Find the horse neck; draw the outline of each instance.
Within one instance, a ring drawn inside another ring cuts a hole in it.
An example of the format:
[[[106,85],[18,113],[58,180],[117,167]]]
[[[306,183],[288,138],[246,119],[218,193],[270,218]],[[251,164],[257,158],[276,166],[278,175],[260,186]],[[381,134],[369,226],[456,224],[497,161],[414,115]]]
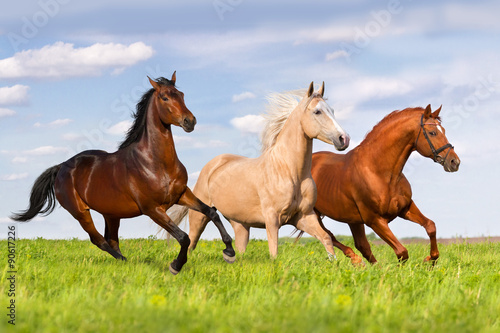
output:
[[[403,168],[414,149],[416,138],[418,134],[418,127],[414,124],[416,121],[414,117],[410,116],[403,119],[398,119],[393,122],[385,124],[376,135],[366,139],[359,145],[358,154],[357,156],[368,161],[363,165],[374,171],[381,176],[392,178],[396,177],[402,174]]]
[[[270,152],[276,164],[278,164],[287,168],[290,175],[299,179],[304,179],[311,173],[312,159],[312,139],[308,138],[301,127],[301,113],[293,110],[276,139],[276,142]]]
[[[158,113],[158,109],[156,104],[156,100],[152,96],[152,100],[148,106],[146,122],[146,131],[137,146],[142,153],[147,152],[153,163],[158,164],[163,164],[166,168],[175,166],[174,162],[178,160],[173,139],[173,135],[171,129],[171,125],[165,126],[161,121]]]

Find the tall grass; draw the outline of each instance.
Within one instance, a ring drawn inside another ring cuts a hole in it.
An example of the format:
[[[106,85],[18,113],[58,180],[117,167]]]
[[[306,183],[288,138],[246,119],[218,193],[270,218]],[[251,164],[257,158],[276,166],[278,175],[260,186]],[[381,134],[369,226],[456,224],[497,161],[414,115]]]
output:
[[[128,262],[117,261],[85,240],[17,240],[17,314],[15,330],[24,332],[500,332],[500,243],[489,243],[440,245],[441,257],[435,267],[422,263],[429,250],[428,245],[409,244],[410,260],[403,265],[398,263],[392,250],[386,245],[372,246],[380,264],[360,268],[353,267],[347,258],[341,257],[336,261],[329,261],[322,245],[318,241],[280,244],[278,259],[269,259],[267,242],[252,240],[245,255],[238,254],[236,263],[229,265],[222,260],[223,243],[219,241],[201,241],[178,276],[171,276],[167,266],[178,253],[178,244],[166,245],[165,241],[150,239],[121,240],[121,248]],[[6,296],[8,268],[3,268],[0,292]],[[3,315],[0,330],[13,330]],[[2,308],[7,307],[7,300],[2,295]],[[6,241],[0,241],[3,250],[7,247]]]

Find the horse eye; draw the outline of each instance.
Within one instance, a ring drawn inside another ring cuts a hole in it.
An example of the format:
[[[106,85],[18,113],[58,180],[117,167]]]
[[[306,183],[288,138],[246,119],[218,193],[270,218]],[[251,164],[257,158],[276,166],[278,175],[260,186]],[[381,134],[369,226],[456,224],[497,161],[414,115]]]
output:
[[[161,96],[161,99],[164,101],[168,101],[168,98],[164,96]]]
[[[321,110],[315,110],[314,113],[316,115],[318,115],[322,113]]]
[[[436,136],[437,133],[435,131],[431,131],[428,133],[432,136]]]

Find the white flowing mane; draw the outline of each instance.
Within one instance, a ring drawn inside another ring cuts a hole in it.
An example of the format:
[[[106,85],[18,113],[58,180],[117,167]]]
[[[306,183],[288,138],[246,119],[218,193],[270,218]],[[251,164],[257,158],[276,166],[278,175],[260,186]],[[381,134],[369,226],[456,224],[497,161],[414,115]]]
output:
[[[262,115],[266,121],[266,124],[261,134],[261,140],[262,144],[261,151],[264,152],[271,148],[275,144],[276,139],[293,110],[299,105],[301,99],[305,94],[306,90],[296,90],[282,93],[272,93],[267,96],[268,105],[266,109],[266,113]]]

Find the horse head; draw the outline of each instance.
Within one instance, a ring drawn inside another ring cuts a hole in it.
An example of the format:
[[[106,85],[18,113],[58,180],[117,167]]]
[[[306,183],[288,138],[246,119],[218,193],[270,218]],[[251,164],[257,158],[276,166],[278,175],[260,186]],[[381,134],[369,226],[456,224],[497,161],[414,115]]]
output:
[[[420,119],[420,129],[415,144],[415,148],[421,155],[432,159],[443,166],[445,171],[450,172],[455,172],[459,170],[460,160],[453,147],[449,142],[445,134],[445,130],[441,123],[441,118],[438,116],[441,110],[441,106],[433,112],[429,103],[425,109]]]
[[[176,72],[174,72],[171,79],[160,78],[155,81],[148,77],[151,84],[155,91],[152,99],[156,104],[161,121],[165,124],[171,124],[182,127],[187,132],[193,131],[196,123],[196,119],[194,116],[186,106],[184,100],[184,94],[175,87],[176,77]]]
[[[338,123],[335,118],[333,109],[327,104],[323,98],[324,92],[324,81],[318,92],[314,93],[314,84],[312,81],[307,92],[303,99],[303,102],[307,103],[304,109],[301,120],[302,127],[306,135],[310,138],[316,138],[330,144],[333,144],[337,150],[344,150],[349,146],[350,137]]]

